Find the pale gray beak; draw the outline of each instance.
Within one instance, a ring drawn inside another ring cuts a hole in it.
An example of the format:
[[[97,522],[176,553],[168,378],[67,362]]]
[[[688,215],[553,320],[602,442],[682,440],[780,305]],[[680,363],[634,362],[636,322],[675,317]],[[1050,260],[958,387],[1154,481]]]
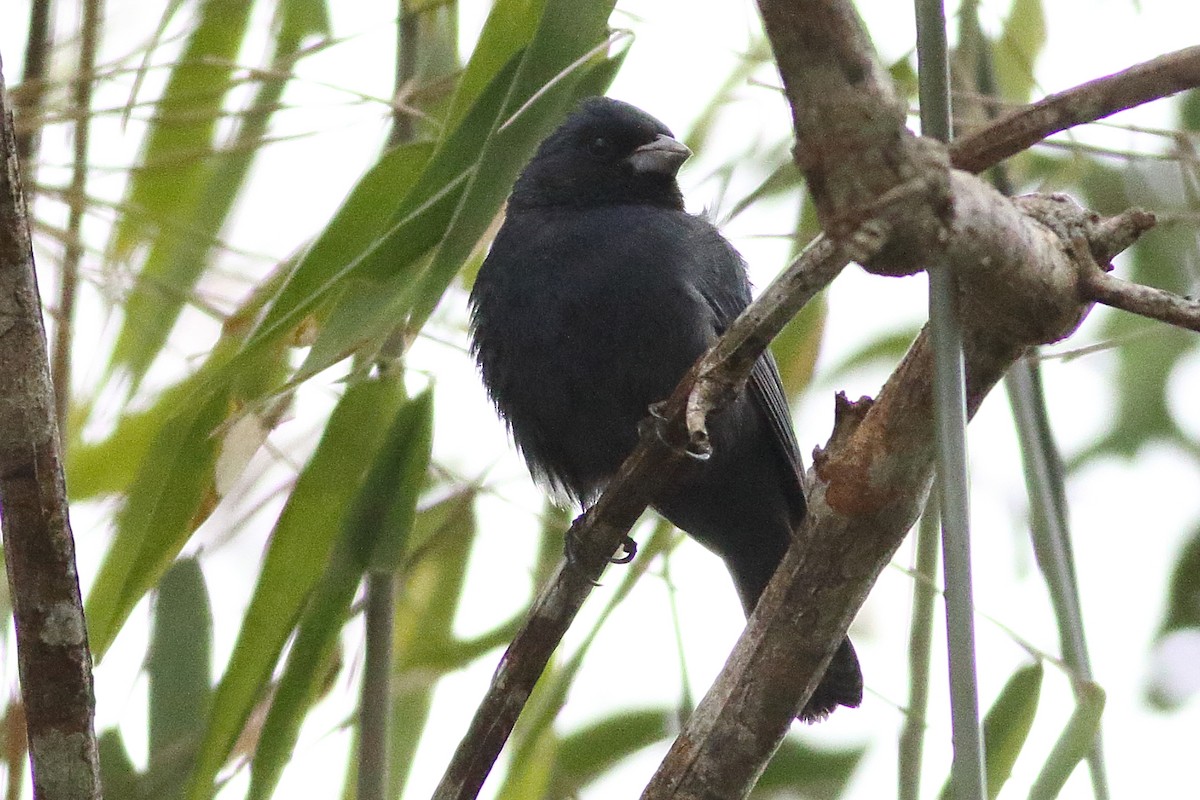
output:
[[[685,145],[672,137],[660,133],[654,141],[638,147],[627,159],[636,173],[657,173],[673,177],[684,162],[692,155],[692,151]]]

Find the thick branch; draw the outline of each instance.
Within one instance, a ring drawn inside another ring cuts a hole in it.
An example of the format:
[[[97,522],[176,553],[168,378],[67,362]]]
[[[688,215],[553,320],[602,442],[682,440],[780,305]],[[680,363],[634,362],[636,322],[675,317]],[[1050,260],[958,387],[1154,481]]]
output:
[[[816,684],[856,612],[922,509],[933,467],[932,349],[924,331],[873,402],[865,399],[853,405],[839,397],[835,429],[826,450],[816,452],[810,476],[809,514],[797,539],[762,598],[720,677],[701,703],[643,795],[644,800],[668,798],[733,798],[745,796]],[[1116,229],[1062,199],[1030,204],[1038,218],[1000,215],[994,227],[973,215],[994,201],[990,186],[958,172],[952,188],[965,213],[951,220],[947,258],[961,270],[965,296],[988,293],[989,311],[963,315],[968,322],[964,337],[968,412],[973,414],[988,392],[1029,346],[1063,337],[1081,321],[1086,308],[1079,305],[1076,252],[1061,239],[1059,230],[1084,231],[1092,247],[1111,259],[1124,236],[1105,237]],[[1006,236],[1003,224],[1017,224]],[[1057,302],[1043,297],[1054,292]]]
[[[0,116],[3,168],[0,172],[0,376],[0,519],[17,636],[19,674],[26,715],[35,796],[43,800],[73,800],[100,797],[97,751],[92,723],[94,710],[91,665],[69,521],[43,323],[10,111],[0,74]]]
[[[760,0],[759,6],[777,61],[792,113],[796,139],[794,155],[814,200],[818,217],[826,234],[841,240],[877,198],[916,180],[928,182],[947,167],[944,150],[915,137],[904,126],[905,110],[894,91],[890,78],[874,57],[867,34],[852,5],[838,0]],[[925,267],[913,233],[928,241],[940,226],[934,202],[895,209],[906,218],[893,229],[879,258],[862,264],[873,273],[912,274]],[[934,197],[945,194],[935,181],[928,189]],[[800,15],[806,24],[795,24]]]
[[[797,539],[761,600],[719,679],[707,694],[644,793],[643,798],[744,798],[812,691],[852,619],[922,508],[933,468],[933,353],[923,332],[874,402],[839,403],[837,423],[827,449],[816,454],[810,477],[809,513]],[[928,192],[924,211],[914,204],[888,216],[893,240],[869,266],[877,272],[902,272],[916,259],[955,268],[962,288],[968,411],[973,413],[986,394],[1029,346],[1057,340],[1073,332],[1090,307],[1081,299],[1079,263],[1095,257],[1105,262],[1130,241],[1133,224],[1103,222],[1062,197],[1031,198],[1016,205],[968,173],[946,170],[944,196]],[[848,25],[855,20],[851,5],[830,0],[759,0],[797,126],[797,162],[811,179],[836,174],[847,179],[849,190],[839,193],[820,183],[813,188],[815,203],[825,206],[825,217],[850,216],[870,201],[862,186],[890,191],[912,172],[926,174],[937,161],[903,144],[907,132],[872,130],[875,152],[803,151],[805,144],[822,138],[804,125],[839,115],[836,105],[867,83],[876,70],[860,66],[874,59],[864,33],[826,24],[827,15]],[[887,160],[894,184],[881,186],[868,173]],[[884,120],[889,110],[886,95],[875,93],[878,117],[864,111],[864,118]],[[813,41],[838,36],[838,44],[814,48]],[[808,47],[825,61],[790,51]]]

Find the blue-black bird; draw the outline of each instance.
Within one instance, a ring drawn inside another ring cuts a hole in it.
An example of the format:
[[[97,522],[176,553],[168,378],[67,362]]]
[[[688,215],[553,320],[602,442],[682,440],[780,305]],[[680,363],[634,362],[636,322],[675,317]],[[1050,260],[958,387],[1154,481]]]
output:
[[[535,478],[586,506],[592,503],[637,443],[638,426],[652,404],[667,397],[687,370],[751,301],[743,258],[707,219],[687,213],[675,173],[691,153],[659,120],[628,104],[607,98],[590,98],[545,139],[514,185],[503,223],[478,274],[470,297],[472,346],[486,387]],[[768,352],[757,361],[742,395],[708,421],[712,456],[654,499],[653,508],[724,560],[748,615],[789,547],[793,531],[806,514],[801,459],[777,367]],[[855,707],[861,702],[862,676],[853,646],[845,639],[799,718],[812,722],[841,705]]]

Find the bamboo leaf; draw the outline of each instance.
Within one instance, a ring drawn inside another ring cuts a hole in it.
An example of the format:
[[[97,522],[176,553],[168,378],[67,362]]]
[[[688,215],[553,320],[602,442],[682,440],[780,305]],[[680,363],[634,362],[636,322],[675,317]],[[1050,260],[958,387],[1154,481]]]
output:
[[[994,55],[998,86],[1003,97],[1013,102],[1027,102],[1034,85],[1034,67],[1046,41],[1046,23],[1042,0],[1017,0],[1013,4],[994,49]]]
[[[622,711],[606,717],[562,738],[557,747],[550,783],[550,797],[576,797],[591,783],[625,759],[644,747],[669,737],[675,722],[675,710],[662,708]]]
[[[195,407],[186,409],[161,430],[140,466],[125,504],[117,516],[117,533],[105,557],[86,603],[90,642],[97,661],[101,660],[127,617],[143,594],[155,584],[185,543],[195,526],[195,517],[211,491],[212,468],[216,458],[216,442],[209,435],[224,420],[227,396],[216,396]]]
[[[117,515],[117,529],[86,602],[90,644],[99,662],[136,603],[161,578],[195,529],[215,507],[214,473],[220,442],[213,434],[249,398],[258,398],[282,378],[283,350],[264,350],[239,373],[225,370],[229,354],[237,345],[236,335],[221,340],[208,363],[195,375],[194,395],[168,416],[139,463],[123,506]]]
[[[397,377],[351,384],[329,418],[319,444],[302,471],[274,529],[260,575],[229,663],[215,693],[212,711],[196,763],[188,796],[194,800],[212,795],[215,777],[228,757],[255,704],[265,691],[274,667],[310,593],[320,577],[345,518],[347,508],[384,436],[386,418],[394,414],[403,401],[403,388]]]
[[[140,777],[129,755],[119,731],[114,728],[101,733],[98,740],[99,765],[104,795],[109,800],[141,800],[145,797],[141,790]]]
[[[1036,714],[1044,670],[1040,661],[1020,668],[1012,675],[985,716],[983,724],[986,753],[986,773],[988,798],[995,799],[1010,775],[1014,764],[1026,740]],[[952,793],[950,781],[946,780],[940,795],[941,800],[950,800]]]
[[[302,44],[312,35],[329,36],[327,13],[321,0],[292,0],[281,5],[271,69],[260,72],[256,96],[237,118],[237,128],[227,143],[201,161],[179,161],[179,154],[166,145],[167,137],[157,137],[157,130],[183,128],[174,147],[213,150],[216,120],[222,96],[232,85],[231,64],[224,71],[203,70],[185,60],[174,69],[180,77],[181,97],[171,93],[171,85],[159,104],[162,115],[181,113],[176,107],[191,97],[186,92],[197,91],[202,108],[188,106],[189,122],[153,127],[148,139],[146,159],[175,159],[160,173],[155,167],[148,171],[145,184],[131,186],[129,203],[139,209],[138,191],[161,193],[160,180],[173,182],[172,206],[162,208],[162,219],[187,219],[187,226],[163,226],[152,239],[148,256],[126,301],[123,324],[114,347],[111,366],[128,370],[134,388],[162,347],[195,286],[209,264],[209,254],[245,182],[257,151],[266,137],[272,114],[277,110]],[[201,57],[215,59],[218,64],[231,61],[242,38],[235,25],[244,27],[250,4],[238,3],[242,17],[209,19],[209,12],[225,12],[224,3],[211,0],[203,5],[203,17],[190,42],[199,49],[214,47],[218,53],[201,52]],[[210,94],[217,104],[209,110]]]
[[[149,772],[156,776],[156,795],[163,797],[177,797],[202,734],[212,695],[210,668],[212,633],[212,615],[203,574],[197,559],[189,558],[175,562],[159,582],[155,604],[149,652],[146,665],[149,694]]]
[[[390,798],[402,795],[428,716],[437,680],[446,672],[460,668],[485,652],[511,640],[513,625],[503,626],[508,635],[475,651],[457,650],[459,643],[451,633],[463,591],[467,562],[475,535],[474,490],[454,494],[417,514],[411,537],[414,552],[421,552],[405,569],[395,615],[396,691],[391,730]]]
[[[488,227],[508,193],[521,167],[565,112],[569,101],[579,96],[575,89],[592,67],[604,64],[602,45],[606,41],[607,23],[614,0],[548,0],[534,37],[522,57],[510,94],[504,104],[503,113],[479,155],[479,166],[469,178],[465,194],[416,291],[410,321],[412,330],[421,327]],[[587,84],[587,92],[595,91],[595,85]]]
[[[362,576],[372,565],[372,558],[391,558],[403,545],[411,528],[412,512],[405,506],[413,496],[408,490],[401,492],[394,506],[377,495],[390,496],[386,484],[397,477],[412,480],[418,469],[422,478],[428,461],[428,431],[431,395],[428,391],[401,406],[349,506],[350,510],[343,521],[340,537],[301,617],[300,624],[264,725],[251,767],[250,800],[269,799],[292,752],[300,726],[319,690]],[[407,448],[407,452],[396,454],[395,448]]]
[[[1105,703],[1105,691],[1095,683],[1086,683],[1076,690],[1077,705],[1062,733],[1052,749],[1029,794],[1029,800],[1052,800],[1056,798],[1075,768],[1086,756],[1091,749],[1099,731]]]
[[[813,748],[797,738],[788,737],[784,740],[751,793],[751,800],[763,800],[801,796],[815,800],[833,800],[841,796],[865,751],[863,747],[830,751]]]
[[[427,390],[403,406],[397,414],[379,453],[350,512],[350,525],[379,529],[376,545],[367,558],[367,570],[391,574],[399,568],[411,534],[418,500],[428,471],[432,444],[432,392]]]

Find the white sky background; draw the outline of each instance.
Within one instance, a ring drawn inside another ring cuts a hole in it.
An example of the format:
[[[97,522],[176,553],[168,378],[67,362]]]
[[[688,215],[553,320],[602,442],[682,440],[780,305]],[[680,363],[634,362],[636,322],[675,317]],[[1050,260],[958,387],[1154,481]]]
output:
[[[1072,478],[1068,490],[1094,672],[1108,693],[1105,740],[1114,797],[1183,796],[1200,731],[1200,703],[1170,715],[1149,711],[1141,701],[1151,635],[1160,618],[1166,580],[1179,546],[1200,515],[1200,473],[1167,448],[1154,448],[1132,461],[1099,460]],[[390,92],[394,37],[386,3],[334,3],[334,33],[346,41],[300,64],[301,79],[289,91],[289,121],[317,135],[266,148],[227,240],[242,252],[225,258],[232,277],[203,287],[217,297],[237,297],[247,285],[237,272],[259,275],[314,234],[376,155],[386,131],[386,110],[318,83],[385,99]],[[470,477],[487,472],[500,497],[480,505],[482,527],[458,627],[464,636],[485,630],[525,603],[541,494],[530,483],[490,409],[468,358],[460,348],[423,340],[412,350],[413,369],[437,372],[436,457]],[[757,24],[753,4],[699,0],[622,1],[613,24],[637,27],[637,39],[610,94],[644,107],[682,135],[729,73]],[[1027,543],[1024,488],[1007,403],[996,391],[970,428],[977,609],[1050,653],[1057,652],[1057,637],[1045,592]],[[1035,73],[1043,90],[1057,91],[1197,41],[1200,7],[1184,0],[1048,0],[1049,43]],[[906,696],[905,654],[911,581],[897,570],[888,570],[852,628],[869,689],[861,711],[842,711],[804,735],[832,746],[871,742],[848,796],[856,799],[895,796],[895,741]],[[565,731],[594,720],[616,705],[673,705],[679,697],[678,661],[664,583],[651,574],[602,631],[560,721]],[[887,373],[862,370],[833,385],[820,384],[822,372],[882,332],[914,324],[925,317],[925,280],[879,278],[850,267],[835,284],[817,384],[796,412],[797,433],[805,453],[827,438],[832,420],[832,391],[874,395]],[[716,559],[688,541],[671,560],[693,694],[701,696],[744,624],[729,579]],[[232,547],[222,542],[242,510],[218,513],[198,535],[215,608],[218,670],[228,657],[277,501],[251,520]],[[1067,362],[1049,361],[1044,371],[1055,429],[1068,456],[1104,429],[1113,410],[1105,381],[1113,356],[1102,353]],[[681,181],[693,212],[715,204],[717,186],[703,177],[751,138],[769,148],[790,135],[782,97],[768,88],[747,85],[739,94],[739,113],[682,172]],[[348,735],[340,729],[355,682],[344,676],[332,698],[313,715],[277,797],[335,797],[340,790]],[[145,602],[97,672],[98,729],[120,724],[135,758],[144,758],[145,683],[139,674]],[[496,664],[497,652],[445,680],[406,797],[428,798]],[[762,236],[790,229],[795,205],[778,202],[746,213],[725,231],[751,262],[756,283],[763,286],[783,264],[788,245]],[[1070,686],[1048,666],[1037,722],[1004,797],[1022,797],[1071,710]],[[981,617],[978,626],[982,703],[986,707],[1025,654],[1003,629]],[[949,732],[942,646],[937,643],[924,796],[936,794],[949,766]],[[913,49],[911,4],[874,0],[859,5],[886,63]],[[104,62],[134,50],[158,22],[136,2],[112,0]],[[75,376],[80,385],[92,385],[116,329],[93,295],[80,312],[98,336],[80,339]],[[108,541],[102,508],[80,507],[73,513],[85,593]],[[316,385],[301,394],[293,418],[273,440],[300,453],[333,393]],[[648,749],[598,785],[587,798],[635,797],[665,750],[664,745]],[[1173,377],[1172,400],[1189,431],[1200,437],[1200,360],[1196,356]],[[94,125],[93,160],[118,167],[135,162],[138,142],[109,119]],[[21,3],[0,26],[0,45],[10,86],[18,77],[28,5]],[[210,322],[192,312],[173,341],[179,353],[203,355],[215,335]],[[1091,125],[1077,137],[1131,150],[1159,146],[1156,140]],[[622,575],[614,567],[567,639],[568,651],[578,642]],[[488,4],[463,0],[463,52],[468,53]],[[1174,119],[1165,103],[1123,114],[1121,120],[1165,127]],[[69,139],[53,131],[43,142],[43,162],[68,164]],[[119,172],[93,179],[90,192],[116,200],[122,192]],[[764,177],[747,168],[726,196],[734,200]],[[1063,797],[1090,797],[1084,770],[1077,770]],[[451,293],[442,320],[462,321],[465,297]],[[984,21],[993,29],[1007,12],[1007,3],[984,3]],[[95,217],[85,231],[93,243],[104,242],[106,218]],[[65,172],[45,165],[38,176],[48,184],[66,183]],[[233,780],[222,798],[242,797],[245,773]],[[261,498],[282,481],[278,469],[253,495]],[[1069,345],[1094,342],[1095,318]],[[114,107],[127,99],[117,86],[105,98]],[[39,252],[47,264],[57,260],[57,245]],[[260,474],[272,461],[260,455],[250,471]],[[163,385],[177,376],[162,372],[152,379]],[[896,558],[905,565],[910,557],[907,545]]]

